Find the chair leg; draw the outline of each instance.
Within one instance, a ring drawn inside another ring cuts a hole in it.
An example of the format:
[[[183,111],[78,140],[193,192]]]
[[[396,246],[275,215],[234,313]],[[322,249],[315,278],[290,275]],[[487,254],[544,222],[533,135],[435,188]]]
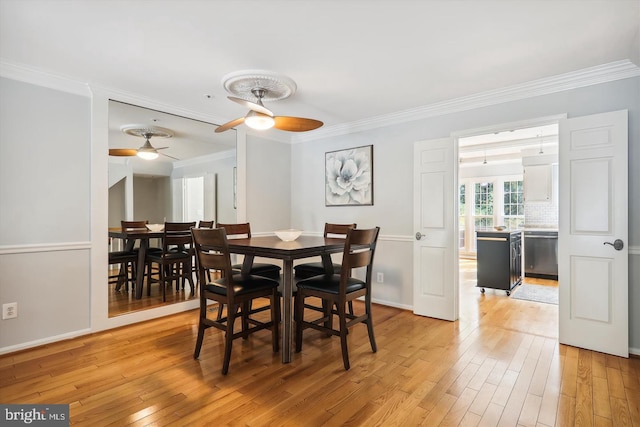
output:
[[[354,315],[353,305],[353,301],[349,301],[348,304],[349,313],[350,315]]]
[[[347,339],[346,314],[346,308],[344,304],[338,304],[338,311],[340,327],[340,336],[342,352],[343,362],[345,370],[349,370],[350,366],[348,354]]]
[[[217,319],[218,321],[222,319],[223,310],[224,308],[224,304],[219,302],[218,305],[218,310]]]
[[[228,310],[227,317],[227,327],[225,335],[225,346],[222,373],[225,376],[228,372],[229,367],[233,340],[233,335],[234,325],[236,314],[236,307],[232,307],[232,308]]]
[[[166,302],[166,277],[167,272],[165,271],[166,267],[167,266],[161,265],[160,268],[160,281],[159,283],[162,289],[162,302]]]
[[[302,338],[304,326],[303,325],[304,298],[303,294],[299,289],[298,292],[294,299],[294,309],[295,331],[295,351],[300,353],[302,346]]]
[[[243,340],[249,339],[248,338],[248,332],[249,324],[248,320],[250,308],[250,304],[249,301],[245,301],[242,305],[241,320],[243,336]]]
[[[271,310],[272,332],[272,340],[273,352],[276,353],[279,351],[279,335],[280,313],[280,298],[276,289],[271,298]]]
[[[203,341],[204,335],[204,334],[206,327],[204,323],[203,322],[203,317],[206,317],[206,306],[204,314],[201,307],[199,326],[198,329],[198,334],[194,352],[194,359],[198,359]]]
[[[365,302],[367,317],[366,323],[370,342],[373,353],[377,352],[377,347],[374,334],[373,325],[371,314],[371,303],[370,299],[367,294]]]

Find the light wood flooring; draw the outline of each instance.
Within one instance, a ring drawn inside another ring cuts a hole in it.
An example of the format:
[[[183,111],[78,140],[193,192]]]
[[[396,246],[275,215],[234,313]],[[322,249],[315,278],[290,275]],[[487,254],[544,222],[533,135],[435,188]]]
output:
[[[7,355],[0,356],[0,403],[70,403],[71,425],[102,426],[146,425],[357,426],[453,426],[640,426],[640,358],[626,359],[561,345],[557,341],[557,306],[512,299],[503,292],[488,290],[483,296],[475,286],[474,266],[462,263],[460,321],[449,322],[416,316],[409,311],[378,305],[372,307],[378,351],[372,354],[364,325],[353,327],[349,336],[350,371],[343,370],[339,340],[311,330],[305,331],[303,349],[289,365],[280,364],[280,354],[272,354],[268,330],[235,342],[228,376],[221,375],[223,332],[208,329],[199,361],[192,358],[197,328],[197,312],[188,312]]]

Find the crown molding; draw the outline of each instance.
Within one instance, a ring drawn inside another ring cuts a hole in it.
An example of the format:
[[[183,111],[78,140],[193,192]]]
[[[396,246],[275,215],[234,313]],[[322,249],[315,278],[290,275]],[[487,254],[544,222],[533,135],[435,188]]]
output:
[[[640,76],[640,67],[628,60],[621,60],[576,71],[540,79],[499,89],[436,103],[394,113],[377,116],[344,124],[323,128],[306,133],[292,136],[292,143],[296,143],[332,137],[434,117],[518,100],[570,90],[574,89],[613,81]]]
[[[7,78],[65,92],[90,98],[91,94],[88,84],[64,75],[57,74],[21,64],[17,64],[4,61],[0,61],[0,77]]]
[[[640,68],[628,59],[613,62],[494,90],[406,110],[319,129],[303,133],[289,134],[260,133],[256,131],[248,131],[247,135],[281,142],[296,143],[338,136],[469,110],[593,85],[640,76]],[[78,81],[70,77],[49,72],[21,64],[0,61],[0,76],[83,96],[91,96],[98,93],[113,99],[212,123],[224,123],[226,119],[201,112],[185,109],[137,94]]]
[[[227,151],[214,153],[190,159],[185,160],[181,160],[173,162],[173,169],[197,165],[202,164],[206,164],[210,162],[214,162],[220,160],[236,158],[236,150],[229,150]]]

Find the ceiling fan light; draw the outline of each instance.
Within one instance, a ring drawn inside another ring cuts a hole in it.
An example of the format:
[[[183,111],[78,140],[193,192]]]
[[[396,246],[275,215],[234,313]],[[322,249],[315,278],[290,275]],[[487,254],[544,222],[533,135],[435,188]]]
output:
[[[244,123],[248,126],[253,129],[260,130],[264,130],[272,128],[275,124],[275,120],[271,116],[254,111],[250,111],[245,118]]]
[[[139,157],[146,160],[153,160],[159,157],[159,155],[155,150],[143,151],[139,148],[137,155]]]

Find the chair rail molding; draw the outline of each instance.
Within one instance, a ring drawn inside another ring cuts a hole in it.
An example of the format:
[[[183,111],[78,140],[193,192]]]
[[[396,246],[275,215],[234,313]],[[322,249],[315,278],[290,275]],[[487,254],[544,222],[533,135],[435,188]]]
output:
[[[0,255],[12,254],[31,253],[51,252],[60,251],[64,251],[87,250],[91,249],[91,242],[72,242],[50,243],[25,244],[19,245],[6,245],[0,246]]]

